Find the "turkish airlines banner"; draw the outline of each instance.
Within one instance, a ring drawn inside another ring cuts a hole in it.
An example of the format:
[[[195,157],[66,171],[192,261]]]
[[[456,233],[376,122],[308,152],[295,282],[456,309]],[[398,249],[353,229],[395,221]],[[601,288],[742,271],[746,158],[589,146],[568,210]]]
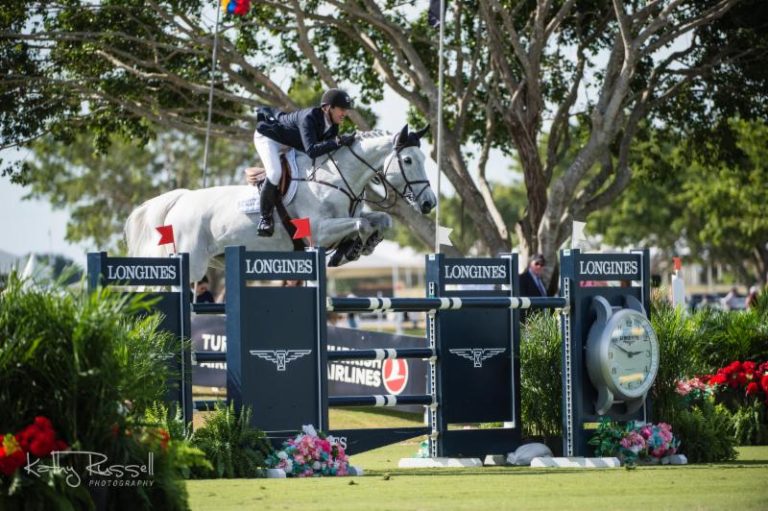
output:
[[[335,361],[328,364],[328,391],[330,396],[368,395],[385,394],[402,395],[427,394],[428,361],[415,359],[391,359],[387,360],[363,360]],[[386,348],[405,348],[426,347],[428,342],[424,338],[364,331],[338,327],[328,326],[328,351]],[[224,316],[213,316],[193,315],[191,323],[193,352],[226,352],[226,321]],[[226,362],[204,362],[193,367],[193,386],[226,388]],[[422,413],[423,405],[401,405],[393,408],[397,410]]]

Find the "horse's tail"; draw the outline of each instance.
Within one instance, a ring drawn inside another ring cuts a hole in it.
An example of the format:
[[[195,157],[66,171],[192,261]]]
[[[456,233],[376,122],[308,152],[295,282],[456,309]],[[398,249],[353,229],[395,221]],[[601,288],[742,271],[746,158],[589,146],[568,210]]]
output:
[[[148,257],[165,255],[165,251],[154,241],[155,235],[155,228],[166,224],[165,220],[169,212],[183,194],[189,190],[183,189],[176,189],[146,201],[133,211],[129,216],[124,227],[124,234],[129,256],[134,257],[141,256]]]

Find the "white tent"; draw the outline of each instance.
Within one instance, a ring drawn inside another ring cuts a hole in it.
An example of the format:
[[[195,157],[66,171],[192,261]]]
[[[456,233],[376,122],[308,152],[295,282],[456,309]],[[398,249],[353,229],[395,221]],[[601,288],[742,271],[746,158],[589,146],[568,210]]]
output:
[[[392,277],[393,288],[397,288],[397,282],[403,280],[408,285],[419,287],[423,287],[425,268],[425,254],[420,254],[410,247],[403,247],[392,241],[385,240],[378,245],[373,253],[368,256],[361,256],[358,260],[339,267],[328,268],[327,274],[329,280],[342,279],[354,279]]]

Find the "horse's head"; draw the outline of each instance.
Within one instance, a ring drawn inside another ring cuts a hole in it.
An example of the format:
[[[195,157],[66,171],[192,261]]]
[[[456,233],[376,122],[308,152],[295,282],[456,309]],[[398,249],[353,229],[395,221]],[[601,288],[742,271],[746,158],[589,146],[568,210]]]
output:
[[[393,153],[385,160],[384,171],[387,180],[403,198],[407,200],[411,205],[423,214],[427,214],[435,207],[437,200],[428,180],[424,166],[425,157],[420,148],[421,137],[427,132],[429,125],[415,132],[409,132],[407,124],[393,139]]]

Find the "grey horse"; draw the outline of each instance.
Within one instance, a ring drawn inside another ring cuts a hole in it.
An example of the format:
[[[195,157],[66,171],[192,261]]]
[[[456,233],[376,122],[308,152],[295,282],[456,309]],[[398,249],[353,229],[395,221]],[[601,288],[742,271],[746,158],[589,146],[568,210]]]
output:
[[[340,247],[346,257],[336,259],[337,264],[371,253],[391,224],[391,216],[385,212],[364,210],[366,188],[375,183],[382,183],[391,195],[409,202],[423,214],[429,213],[436,204],[436,197],[429,184],[424,167],[425,156],[420,148],[420,140],[428,128],[410,133],[407,125],[395,136],[378,132],[361,133],[350,147],[344,147],[313,162],[303,153],[296,152],[297,167],[307,175],[298,181],[295,195],[285,208],[293,218],[310,218],[312,245],[328,249]],[[252,251],[293,251],[294,246],[290,235],[280,222],[276,222],[276,230],[272,237],[257,237],[258,213],[246,214],[238,206],[242,199],[253,196],[253,186],[221,186],[195,190],[177,189],[146,201],[130,214],[124,230],[129,255],[133,257],[152,257],[167,256],[172,251],[168,245],[158,247],[155,226],[173,225],[177,251],[190,253],[191,280],[200,280],[215,257],[222,255],[226,246],[241,245]]]

